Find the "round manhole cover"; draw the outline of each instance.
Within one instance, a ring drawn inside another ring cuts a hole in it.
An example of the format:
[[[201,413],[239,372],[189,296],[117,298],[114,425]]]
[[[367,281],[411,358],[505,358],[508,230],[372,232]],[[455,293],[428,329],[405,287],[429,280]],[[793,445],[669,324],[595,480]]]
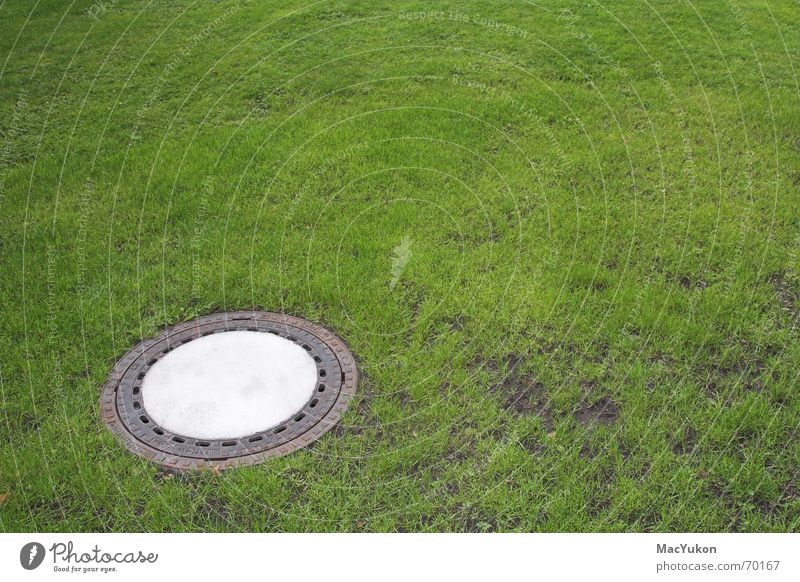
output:
[[[129,450],[152,461],[178,469],[250,465],[300,449],[319,438],[339,421],[355,392],[357,381],[355,360],[341,339],[326,329],[302,319],[281,314],[249,311],[209,315],[168,328],[157,338],[143,341],[118,361],[102,391],[100,402],[102,420]]]

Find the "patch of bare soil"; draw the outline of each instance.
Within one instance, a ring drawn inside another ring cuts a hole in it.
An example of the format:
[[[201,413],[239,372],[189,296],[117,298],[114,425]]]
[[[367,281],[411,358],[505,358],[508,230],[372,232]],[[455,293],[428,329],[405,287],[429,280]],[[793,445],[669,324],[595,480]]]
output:
[[[506,365],[507,372],[501,377],[499,381],[490,388],[492,392],[499,395],[503,400],[504,409],[519,415],[536,415],[540,417],[547,432],[552,432],[553,428],[552,412],[549,406],[549,399],[543,384],[529,377],[522,375],[520,370],[522,358],[513,353],[507,360]],[[498,375],[503,374],[494,366],[494,372]],[[491,365],[487,365],[487,369],[492,370]]]
[[[696,430],[692,427],[688,426],[681,438],[676,441],[673,446],[673,452],[678,455],[689,454],[693,452],[696,446],[697,438]]]
[[[603,424],[607,425],[615,423],[619,416],[619,407],[610,397],[604,396],[594,403],[590,405],[583,404],[575,413],[576,420],[585,426],[593,424]]]

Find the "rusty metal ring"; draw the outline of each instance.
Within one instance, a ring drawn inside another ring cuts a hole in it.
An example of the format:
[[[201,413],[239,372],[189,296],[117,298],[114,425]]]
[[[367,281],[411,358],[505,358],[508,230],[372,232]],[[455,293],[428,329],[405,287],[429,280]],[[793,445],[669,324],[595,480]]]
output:
[[[208,315],[170,327],[155,338],[142,341],[117,362],[102,390],[100,401],[101,416],[105,424],[121,441],[128,450],[153,462],[175,469],[225,468],[258,464],[270,458],[282,456],[304,447],[317,440],[340,420],[355,393],[358,377],[355,359],[343,341],[329,330],[303,319],[283,314],[257,311],[242,311]],[[271,333],[294,342],[304,348],[315,361],[318,372],[318,382],[314,393],[300,410],[269,429],[239,438],[215,440],[199,439],[173,433],[159,426],[149,417],[143,405],[140,393],[142,380],[153,365],[172,350],[195,339],[212,334],[243,330]]]

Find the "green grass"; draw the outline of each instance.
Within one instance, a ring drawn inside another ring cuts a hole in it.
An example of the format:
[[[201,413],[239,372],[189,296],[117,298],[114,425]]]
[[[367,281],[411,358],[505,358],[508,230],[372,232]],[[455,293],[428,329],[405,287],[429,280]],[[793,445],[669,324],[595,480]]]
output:
[[[432,10],[427,3],[142,0],[6,2],[0,4],[0,254],[0,529],[8,531],[791,531],[800,528],[799,361],[800,227],[800,4],[779,1],[449,2],[421,19],[408,13]],[[113,362],[141,339],[199,314],[252,307],[304,316],[334,328],[357,355],[363,380],[341,426],[308,449],[252,468],[174,476],[125,452],[100,422],[97,397]],[[406,239],[412,255],[392,286],[393,251]]]

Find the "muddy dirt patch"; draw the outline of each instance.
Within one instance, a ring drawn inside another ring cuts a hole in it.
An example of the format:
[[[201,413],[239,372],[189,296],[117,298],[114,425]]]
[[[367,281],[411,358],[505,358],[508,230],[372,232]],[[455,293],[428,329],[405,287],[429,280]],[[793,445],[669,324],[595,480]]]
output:
[[[620,413],[618,405],[609,397],[603,397],[591,405],[583,404],[575,413],[575,417],[578,422],[585,426],[596,424],[610,425],[615,423],[618,419]]]
[[[505,365],[505,374],[496,366],[487,365],[487,369],[494,372],[492,375],[499,376],[499,381],[490,387],[490,391],[501,398],[503,407],[509,412],[522,416],[529,415],[535,415],[540,417],[546,431],[551,432],[554,426],[546,388],[543,384],[530,377],[521,373],[522,357],[513,354],[507,358]]]

